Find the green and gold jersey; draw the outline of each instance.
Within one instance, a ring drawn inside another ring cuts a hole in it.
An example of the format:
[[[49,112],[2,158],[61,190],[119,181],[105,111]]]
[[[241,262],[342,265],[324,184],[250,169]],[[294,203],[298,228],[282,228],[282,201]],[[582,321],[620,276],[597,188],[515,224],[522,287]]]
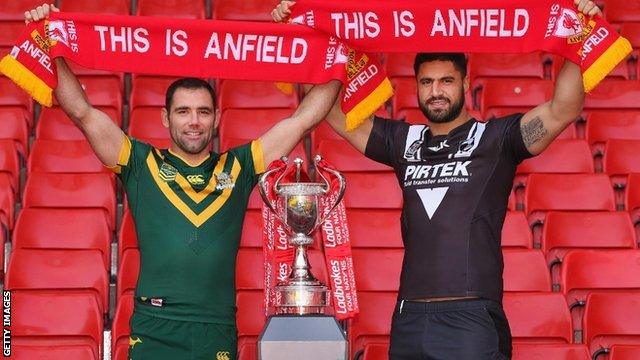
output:
[[[135,312],[168,319],[235,325],[235,263],[245,212],[250,194],[264,168],[261,144],[259,140],[230,150],[222,154],[212,153],[198,165],[190,165],[169,150],[160,150],[139,141],[127,138],[123,146],[117,166],[113,168],[121,180],[125,188],[131,212],[135,222],[140,251],[140,272],[136,289]]]

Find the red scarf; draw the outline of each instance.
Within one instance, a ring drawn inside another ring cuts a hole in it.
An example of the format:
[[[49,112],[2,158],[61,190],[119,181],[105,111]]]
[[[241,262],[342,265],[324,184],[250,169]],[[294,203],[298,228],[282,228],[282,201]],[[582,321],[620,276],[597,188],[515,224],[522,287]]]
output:
[[[343,0],[339,1],[311,0],[298,0],[293,8],[292,22],[306,25],[325,33],[335,35],[348,45],[361,51],[390,52],[411,52],[524,53],[543,51],[559,55],[579,65],[582,71],[585,91],[589,92],[632,51],[630,43],[622,37],[602,17],[588,18],[578,12],[572,0],[521,0],[517,1],[489,0],[478,1],[470,0],[451,1],[447,0],[414,1],[410,0]]]
[[[341,320],[354,317],[359,311],[352,256],[344,202],[340,201],[338,205],[320,227],[322,233],[325,264],[312,264],[312,274],[314,268],[325,265],[329,278],[329,284],[325,284],[331,289],[331,302],[337,319]],[[288,278],[292,270],[291,266],[295,255],[295,247],[288,244],[288,235],[283,224],[267,207],[263,205],[263,246],[265,273],[265,283],[264,292],[265,310],[269,313],[279,301],[275,286]],[[320,215],[326,216],[329,206],[337,200],[339,183],[336,177],[322,169],[331,168],[323,159],[317,169],[330,183],[330,196],[321,197],[320,207],[326,212]],[[278,206],[277,197],[273,190],[274,181],[282,175],[285,170],[286,164],[279,159],[270,164],[269,169],[280,168],[281,170],[273,173],[265,179],[267,195],[273,205]],[[283,177],[289,182],[293,182],[293,173],[288,173]]]
[[[9,54],[0,61],[0,71],[17,83],[43,105],[52,106],[52,90],[58,85],[54,58],[62,56],[84,67],[119,72],[181,76],[209,77],[229,79],[277,81],[309,83],[323,83],[333,79],[342,80],[346,88],[359,88],[355,95],[344,96],[342,106],[349,119],[364,119],[382,105],[394,93],[380,66],[373,57],[348,49],[334,38],[304,27],[294,27],[284,24],[180,19],[69,13],[52,13],[49,20],[29,24]]]

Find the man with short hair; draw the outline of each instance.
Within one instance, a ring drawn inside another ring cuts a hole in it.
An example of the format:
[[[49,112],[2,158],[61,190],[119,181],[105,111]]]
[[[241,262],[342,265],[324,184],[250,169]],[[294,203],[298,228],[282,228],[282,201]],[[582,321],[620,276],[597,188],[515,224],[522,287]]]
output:
[[[541,153],[556,137],[580,115],[584,100],[583,81],[578,65],[567,61],[558,75],[552,100],[524,114],[516,114],[485,122],[471,118],[464,107],[465,93],[470,90],[466,56],[460,53],[418,53],[414,62],[419,106],[428,121],[428,125],[416,125],[374,117],[353,131],[345,132],[345,116],[336,105],[327,117],[332,128],[366,156],[393,168],[403,192],[403,209],[400,222],[405,250],[397,304],[392,318],[390,353],[391,360],[436,359],[511,359],[511,336],[509,326],[501,304],[503,295],[501,233],[516,167],[523,160]],[[599,9],[591,0],[574,0],[579,10],[589,16],[602,15]],[[290,15],[291,1],[283,1],[271,12],[275,21],[282,21]]]
[[[57,58],[58,82],[55,94],[60,106],[85,135],[100,161],[116,173],[124,185],[131,213],[135,222],[141,258],[131,326],[129,359],[208,359],[227,360],[236,358],[237,344],[235,289],[235,266],[244,216],[249,197],[261,174],[269,163],[289,153],[305,134],[322,120],[336,99],[340,84],[337,80],[316,86],[309,92],[291,117],[280,121],[258,139],[220,154],[210,151],[211,139],[220,119],[213,90],[206,81],[193,78],[180,79],[169,86],[161,122],[170,130],[171,144],[170,149],[158,149],[129,137],[103,112],[91,106],[77,79],[62,58]],[[44,19],[57,8],[45,4],[25,13],[26,22]]]

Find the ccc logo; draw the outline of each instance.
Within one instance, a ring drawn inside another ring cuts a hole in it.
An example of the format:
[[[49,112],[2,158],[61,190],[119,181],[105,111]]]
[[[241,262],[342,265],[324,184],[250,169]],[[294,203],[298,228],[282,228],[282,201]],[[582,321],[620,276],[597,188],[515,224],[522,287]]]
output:
[[[187,179],[192,185],[200,185],[204,184],[204,180],[203,175],[189,175],[188,174]]]
[[[228,351],[218,351],[216,355],[216,360],[231,360],[230,357],[230,352]]]

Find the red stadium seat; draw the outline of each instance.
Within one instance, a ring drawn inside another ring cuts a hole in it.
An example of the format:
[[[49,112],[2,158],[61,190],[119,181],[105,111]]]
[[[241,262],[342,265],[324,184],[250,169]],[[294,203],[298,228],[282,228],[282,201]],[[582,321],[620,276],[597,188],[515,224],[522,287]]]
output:
[[[238,291],[236,295],[236,305],[238,309],[236,313],[236,317],[238,332],[238,337],[239,341],[244,337],[257,337],[263,329],[265,322],[264,297],[262,291]]]
[[[560,173],[564,174],[575,173],[594,173],[594,167],[590,149],[586,141],[582,140],[557,140],[552,142],[548,148],[541,154],[537,156],[523,161],[518,167],[516,171],[517,176],[514,182],[515,186],[523,185],[526,181],[526,174],[535,173]]]
[[[45,291],[19,290],[11,292],[11,322],[12,358],[27,359],[102,359],[103,321],[99,306],[94,297],[90,293],[79,291]],[[81,354],[89,357],[55,357],[64,355],[68,356],[72,354]],[[45,357],[28,357],[28,354],[40,354]]]
[[[88,141],[72,141],[50,140],[37,139],[33,144],[33,148],[28,163],[27,168],[29,174],[37,172],[58,173],[106,173],[113,174],[110,170],[102,164],[95,154]]]
[[[61,140],[86,140],[85,135],[73,123],[59,107],[55,107],[51,108],[43,108],[36,126],[36,130],[35,134],[37,139]],[[100,110],[104,112],[115,122],[119,121],[120,116],[114,108],[100,108]]]
[[[35,8],[43,3],[42,1],[38,0],[13,0],[5,3],[0,9],[0,21],[18,21],[23,22],[24,18],[24,13],[26,10]]]
[[[254,21],[271,22],[273,21],[270,15],[271,10],[273,10],[273,2],[266,0],[249,0],[247,1],[239,2],[217,1],[213,1],[213,19],[224,20],[237,20]]]
[[[604,172],[611,176],[616,175],[626,175],[632,173],[640,173],[640,163],[638,160],[638,154],[640,154],[640,140],[629,140],[613,139],[608,141],[607,141],[604,152]]]
[[[503,304],[505,313],[509,321],[512,337],[514,342],[559,343],[572,343],[572,331],[570,315],[566,300],[561,294],[555,293],[510,293],[506,292],[503,297]]]
[[[238,252],[236,259],[236,290],[260,290],[264,288],[264,257],[262,249],[247,248],[241,248]]]
[[[118,258],[120,263],[123,258],[123,253],[128,249],[138,249],[137,235],[136,233],[134,221],[128,208],[125,210],[119,232],[118,233]]]
[[[388,342],[391,325],[391,319],[396,304],[397,294],[392,292],[378,293],[380,292],[362,292],[359,288],[358,293],[358,300],[360,312],[354,319],[350,320],[349,341],[351,348],[351,354],[354,354],[365,347],[367,344]]]
[[[0,174],[4,174],[8,175],[11,182],[11,186],[16,194],[19,188],[20,164],[17,150],[14,141],[5,139],[0,139]]]
[[[122,112],[123,94],[122,95],[121,85],[118,79],[114,78],[99,76],[78,76],[78,78],[90,104],[94,107],[101,109],[109,109],[113,111],[117,114],[117,118],[113,118],[117,124],[122,124],[121,116]],[[53,105],[57,106],[58,104],[54,97]]]
[[[558,268],[553,265],[560,265],[564,257],[569,250],[595,248],[600,249],[635,248],[635,236],[633,226],[627,213],[621,212],[549,212],[546,216],[542,232],[542,250],[546,255],[547,263],[551,267],[553,284],[559,284]]]
[[[26,183],[23,201],[24,208],[98,208],[104,211],[111,229],[115,226],[115,213],[116,203],[113,178],[108,174],[65,174],[43,173],[32,173]]]
[[[581,326],[580,319],[583,308],[579,305],[583,305],[588,293],[592,291],[609,291],[632,290],[636,291],[640,289],[640,279],[637,275],[640,270],[640,250],[571,250],[564,258],[561,268],[561,287],[572,309],[574,327],[578,330]]]
[[[157,107],[139,107],[132,110],[131,113],[128,131],[129,135],[137,139],[143,138],[166,139],[170,139],[170,131],[162,123],[162,111],[163,107]]]
[[[240,248],[262,248],[263,244],[263,237],[262,212],[257,210],[248,210],[245,214],[243,229],[241,235]]]
[[[225,137],[243,139],[251,139],[259,137],[281,120],[290,117],[293,113],[294,109],[229,109],[222,114],[220,122],[219,131],[221,139]]]
[[[235,147],[240,146],[246,144],[257,138],[242,138],[220,137],[220,152],[225,152]],[[283,153],[279,156],[286,156],[291,159],[299,158],[303,159],[305,164],[310,164],[302,141],[295,146],[289,154]]]
[[[401,236],[400,221],[401,210],[395,209],[347,209],[347,216],[351,246],[355,248],[402,248],[403,244]]]
[[[366,157],[345,140],[321,140],[315,153],[320,155],[330,164],[342,172],[355,172],[362,171],[373,172],[380,171],[387,172],[393,170],[388,166],[377,162]]]
[[[67,289],[80,290],[89,290],[94,296],[101,309],[104,313],[108,312],[108,289],[109,281],[108,274],[104,267],[102,253],[98,250],[54,250],[32,249],[16,249],[11,253],[6,279],[6,288],[10,290],[45,289],[50,290],[63,290]]]
[[[622,24],[620,32],[621,35],[626,38],[630,41],[634,49],[640,49],[640,22],[633,23],[631,22]]]
[[[345,174],[349,190],[345,194],[344,200],[346,208],[395,209],[400,209],[402,206],[402,194],[395,174],[391,172],[376,173],[351,173]]]
[[[387,76],[391,78],[404,77],[411,78],[415,79],[415,72],[413,67],[415,58],[415,53],[390,53],[386,55],[385,66]]]
[[[69,12],[77,12],[96,13],[120,15],[130,15],[129,5],[129,1],[125,0],[98,0],[89,2],[78,0],[59,0],[58,3],[60,9]]]
[[[608,349],[614,344],[627,344],[640,345],[640,292],[633,292],[605,293],[591,293],[587,298],[583,323],[584,331],[584,338],[585,342],[589,347],[592,354],[599,353],[605,355],[603,349]]]
[[[636,1],[612,0],[606,0],[605,14],[607,21],[614,23],[627,22],[640,22],[640,8]]]
[[[109,82],[116,81],[119,85],[120,89],[120,93],[124,93],[124,73],[120,72],[120,73],[103,70],[93,69],[84,67],[79,65],[68,59],[66,59],[67,64],[75,75],[81,78],[88,77],[92,77],[98,79],[110,79]]]
[[[640,112],[632,110],[624,110],[620,111],[592,111],[588,113],[586,125],[586,139],[592,145],[605,142],[610,139],[621,139],[640,140]]]
[[[148,76],[133,76],[130,103],[131,111],[139,107],[165,107],[166,95],[167,88],[178,78],[172,77]]]
[[[418,109],[417,95],[417,87],[415,77],[409,78],[397,78],[393,79],[393,85],[395,90],[395,94],[392,98],[392,117],[398,119],[400,112],[409,109]]]
[[[233,108],[255,109],[276,108],[284,108],[295,109],[298,105],[298,98],[295,92],[288,94],[277,88],[276,82],[264,82],[231,80],[226,80],[221,83],[219,91],[219,106],[222,111]]]
[[[332,129],[330,125],[326,121],[322,121],[311,133],[312,151],[315,153],[318,145],[321,140],[339,140],[343,139],[339,134]]]
[[[603,174],[531,174],[525,192],[525,209],[528,214],[538,211],[567,210],[596,211],[600,210],[609,211],[615,211],[615,203],[612,188],[608,177]]]
[[[518,79],[509,78],[511,79],[487,79],[483,81],[483,85],[480,97],[480,108],[486,118],[488,111],[497,108],[509,108],[516,112],[524,108],[529,109],[541,104],[551,99],[554,86],[550,80]]]
[[[640,345],[612,345],[609,358],[611,360],[636,360],[640,358]]]
[[[531,78],[544,79],[544,61],[542,53],[514,54],[499,54],[479,53],[469,55],[469,75],[472,82],[480,78]]]
[[[111,233],[102,212],[97,209],[84,209],[80,210],[66,209],[38,209],[28,208],[22,210],[16,224],[13,234],[13,246],[17,249],[55,249],[59,250],[66,249],[91,249],[100,251],[104,265],[104,270],[108,272],[111,259]]]
[[[538,360],[547,359],[570,360],[591,360],[591,358],[587,346],[580,344],[559,344],[513,343],[513,360]]]
[[[640,105],[637,100],[640,96],[640,81],[636,80],[605,79],[585,97],[584,109],[639,109]]]
[[[16,195],[11,186],[11,180],[8,174],[0,174],[0,232],[8,234],[8,230],[13,229],[14,223],[15,211]]]
[[[619,62],[617,66],[613,70],[607,74],[606,79],[616,79],[621,80],[630,79],[630,75],[631,65],[633,62],[633,56],[631,55]],[[551,70],[553,80],[557,79],[558,75],[562,68],[565,61],[564,57],[556,56],[551,57],[553,60]]]
[[[123,252],[123,256],[119,263],[117,281],[116,288],[117,286],[117,296],[118,300],[129,294],[134,294],[138,278],[140,267],[140,254],[138,249],[130,249]]]
[[[244,339],[238,343],[238,360],[257,360],[257,341],[251,337]]]
[[[161,3],[151,0],[138,0],[136,15],[149,16],[166,16],[193,19],[203,19],[206,17],[205,0],[191,0],[187,1],[181,0],[174,0],[164,1]]]
[[[0,121],[4,125],[0,127],[0,139],[9,139],[14,141],[18,152],[23,158],[27,158],[28,148],[29,126],[31,116],[27,114],[25,110],[18,107],[2,107],[0,110]]]
[[[428,120],[419,108],[407,108],[399,111],[396,115],[398,119],[408,123],[412,125],[423,125],[428,124]]]
[[[150,144],[152,146],[158,149],[167,149],[171,147],[172,141],[171,139],[144,138],[137,138],[139,141]]]
[[[372,342],[365,344],[362,353],[362,357],[358,360],[387,360],[389,355],[389,349],[390,345],[389,342],[383,342],[377,343]]]
[[[10,80],[5,77],[0,77],[0,109],[7,106],[14,107],[19,107],[25,110],[27,113],[32,114],[33,112],[33,101],[29,95]]]
[[[501,234],[501,244],[502,248],[515,248],[528,249],[532,248],[532,234],[525,216],[524,213],[515,211],[507,211]]]
[[[537,250],[521,249],[503,249],[504,267],[503,277],[504,287],[504,291],[511,292],[536,292],[534,291],[546,292],[551,290],[551,283],[544,257],[541,251]]]
[[[128,360],[129,341],[130,329],[130,321],[133,311],[133,301],[134,303],[133,295],[123,295],[118,301],[112,325],[111,340],[112,359],[117,360]]]
[[[400,273],[403,259],[404,249],[359,249],[352,249],[353,262],[358,292],[359,291],[396,292],[399,288]]]
[[[640,174],[631,174],[628,178],[627,182],[628,186],[626,193],[625,204],[625,208],[633,214],[635,211],[640,210]]]

